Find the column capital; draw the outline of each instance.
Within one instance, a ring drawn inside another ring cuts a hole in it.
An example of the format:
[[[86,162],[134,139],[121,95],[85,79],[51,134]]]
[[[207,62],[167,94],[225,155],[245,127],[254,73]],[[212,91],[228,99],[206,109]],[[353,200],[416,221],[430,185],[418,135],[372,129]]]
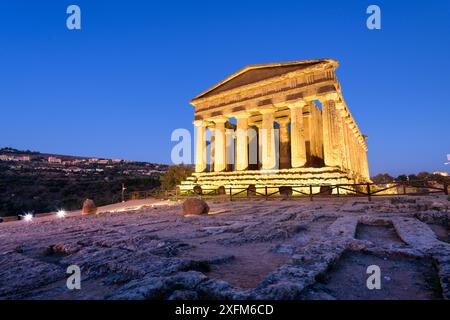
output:
[[[224,116],[218,116],[220,117],[211,118],[210,121],[214,122],[216,124],[220,123],[224,123],[228,121],[228,117]]]
[[[206,127],[207,125],[206,121],[202,120],[194,120],[192,123],[197,127]]]
[[[262,121],[259,121],[255,122],[249,122],[249,126],[254,126],[258,128],[258,129],[262,128]]]
[[[282,126],[287,126],[290,122],[290,121],[289,117],[284,117],[286,118],[275,119],[275,120],[280,126],[284,125]]]
[[[290,109],[302,108],[308,105],[309,103],[308,101],[304,100],[297,100],[288,104],[287,107]]]
[[[340,116],[344,119],[347,117],[348,113],[346,109],[341,109],[337,108],[338,111]]]
[[[346,111],[346,108],[347,110],[345,103],[343,101],[339,101],[335,103],[336,109],[338,110],[342,110]]]
[[[249,117],[250,115],[251,114],[245,111],[241,111],[243,112],[233,113],[235,114],[231,115],[237,119],[244,119]]]
[[[274,106],[266,106],[263,108],[261,108],[257,110],[259,113],[264,114],[269,114],[276,113],[274,112],[278,109]]]
[[[330,100],[336,101],[340,100],[340,96],[338,92],[330,92],[325,94],[320,98],[322,99],[318,98],[320,99],[318,100],[324,99],[329,101]]]

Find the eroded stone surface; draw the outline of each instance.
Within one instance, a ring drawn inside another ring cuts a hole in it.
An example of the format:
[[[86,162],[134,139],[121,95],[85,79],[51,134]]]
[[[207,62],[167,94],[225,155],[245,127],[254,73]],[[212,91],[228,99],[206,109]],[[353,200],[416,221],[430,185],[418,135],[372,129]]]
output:
[[[210,202],[211,211],[209,215],[187,217],[180,215],[181,203],[129,212],[107,213],[97,216],[80,216],[63,219],[36,219],[30,223],[23,221],[0,224],[0,299],[256,299],[333,299],[337,297],[325,291],[310,290],[347,252],[363,253],[378,256],[394,256],[432,261],[436,267],[443,297],[450,298],[450,244],[440,241],[425,222],[448,224],[448,207],[446,198],[431,198],[407,197],[402,199],[376,198],[372,202],[362,199],[324,199],[312,202],[303,200],[273,201]],[[357,239],[358,224],[381,226],[391,225],[403,243],[398,245],[369,238]],[[66,289],[66,267],[73,264],[80,265],[82,272],[82,290],[72,292]],[[346,290],[348,284],[342,283],[342,290]],[[417,298],[432,297],[420,294]]]

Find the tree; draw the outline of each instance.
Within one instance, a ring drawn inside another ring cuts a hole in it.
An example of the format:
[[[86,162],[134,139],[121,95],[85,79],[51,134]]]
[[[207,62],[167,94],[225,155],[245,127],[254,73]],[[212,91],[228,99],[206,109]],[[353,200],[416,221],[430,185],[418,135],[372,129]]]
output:
[[[194,170],[193,170],[192,166],[189,166],[181,164],[182,165],[178,165],[170,166],[167,171],[164,175],[160,177],[161,187],[162,190],[168,190],[173,189],[178,185],[184,180],[192,174]]]
[[[396,181],[403,182],[404,182],[408,181],[408,176],[404,174],[400,175],[396,178]]]
[[[377,184],[383,184],[392,183],[394,180],[394,178],[388,174],[386,173],[382,174],[379,174],[371,178],[372,181]]]
[[[417,177],[421,180],[428,180],[433,176],[430,173],[426,172],[421,172],[417,174]]]

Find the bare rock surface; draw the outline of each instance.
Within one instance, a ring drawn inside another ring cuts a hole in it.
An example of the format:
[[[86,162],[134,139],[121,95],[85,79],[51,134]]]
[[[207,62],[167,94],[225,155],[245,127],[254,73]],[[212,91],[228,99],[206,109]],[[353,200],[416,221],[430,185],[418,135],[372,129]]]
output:
[[[305,200],[240,201],[228,202],[210,201],[210,214],[182,216],[183,204],[175,203],[130,211],[81,216],[69,216],[63,219],[51,218],[1,223],[0,231],[0,299],[168,299],[172,300],[221,299],[406,299],[410,298],[425,299],[450,298],[450,244],[439,239],[427,223],[437,224],[448,231],[448,202],[445,197],[374,198],[371,202],[358,198],[319,199],[312,202]],[[367,265],[377,263],[382,266],[384,291],[368,291],[365,285]],[[80,265],[82,275],[81,290],[69,291],[66,286],[66,268],[71,265]]]

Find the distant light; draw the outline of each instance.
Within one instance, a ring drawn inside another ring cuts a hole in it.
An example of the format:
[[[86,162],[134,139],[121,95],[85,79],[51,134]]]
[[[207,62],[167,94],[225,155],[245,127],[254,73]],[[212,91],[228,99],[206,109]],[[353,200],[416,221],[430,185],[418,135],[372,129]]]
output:
[[[64,210],[60,210],[56,213],[57,217],[62,218],[64,218],[66,215],[66,211]]]
[[[25,221],[32,221],[33,217],[34,216],[30,213],[28,213],[23,216]]]

